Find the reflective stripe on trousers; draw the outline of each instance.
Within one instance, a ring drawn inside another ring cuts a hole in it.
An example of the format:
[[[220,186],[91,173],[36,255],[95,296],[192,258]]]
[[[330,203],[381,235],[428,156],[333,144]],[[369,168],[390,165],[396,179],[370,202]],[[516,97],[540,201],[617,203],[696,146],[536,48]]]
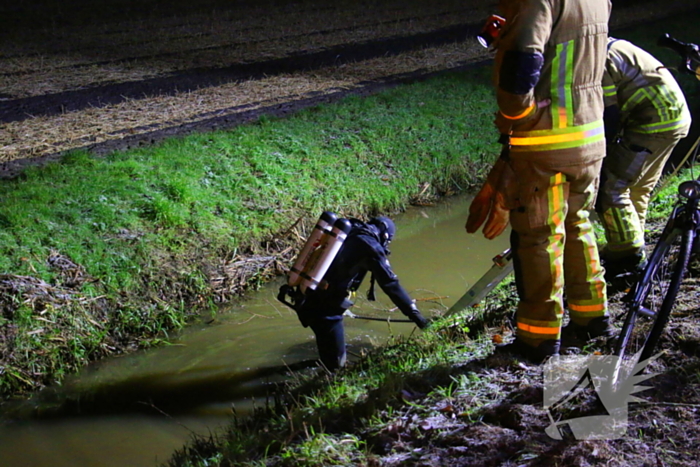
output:
[[[606,209],[603,213],[600,219],[605,231],[605,235],[607,242],[606,249],[614,256],[618,257],[635,254],[644,248],[644,235],[638,215],[631,202],[621,208],[613,207]]]

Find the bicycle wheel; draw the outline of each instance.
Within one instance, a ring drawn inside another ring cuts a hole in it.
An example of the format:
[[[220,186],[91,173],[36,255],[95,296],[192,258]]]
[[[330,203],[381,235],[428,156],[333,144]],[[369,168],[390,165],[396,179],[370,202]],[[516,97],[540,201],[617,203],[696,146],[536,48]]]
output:
[[[679,290],[686,273],[695,238],[695,232],[692,228],[683,232],[680,244],[680,247],[675,256],[669,258],[668,270],[672,272],[662,303],[647,339],[640,357],[639,361],[644,361],[652,356],[663,331],[668,321],[676,299]]]
[[[650,357],[667,322],[687,266],[695,231],[691,229],[687,231],[674,227],[671,221],[656,246],[640,279],[631,293],[627,315],[615,348],[615,354],[622,359],[630,359],[638,357],[640,362]]]

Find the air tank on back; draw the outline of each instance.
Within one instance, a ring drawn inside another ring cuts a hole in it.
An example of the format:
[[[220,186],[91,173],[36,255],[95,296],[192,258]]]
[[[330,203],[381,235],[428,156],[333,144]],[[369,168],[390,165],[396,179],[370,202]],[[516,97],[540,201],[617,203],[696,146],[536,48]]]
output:
[[[336,220],[330,232],[323,235],[321,239],[321,243],[318,248],[312,252],[306,266],[301,274],[302,279],[300,283],[300,291],[305,294],[309,290],[315,290],[333,261],[338,251],[347,237],[351,230],[352,224],[348,219],[341,218]]]
[[[299,285],[302,279],[301,274],[304,270],[312,254],[320,245],[322,236],[326,233],[331,231],[333,225],[337,219],[337,215],[329,211],[324,211],[321,215],[294,263],[289,272],[287,284],[292,287]]]

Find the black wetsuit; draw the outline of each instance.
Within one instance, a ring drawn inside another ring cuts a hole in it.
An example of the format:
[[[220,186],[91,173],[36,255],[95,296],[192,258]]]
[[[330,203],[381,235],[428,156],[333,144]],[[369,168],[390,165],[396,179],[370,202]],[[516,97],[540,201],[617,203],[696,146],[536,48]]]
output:
[[[320,359],[328,369],[333,370],[344,365],[346,356],[343,323],[343,313],[354,304],[348,299],[349,292],[357,290],[368,271],[373,275],[375,281],[399,309],[422,328],[427,322],[415,306],[410,296],[401,285],[387,258],[388,251],[381,243],[379,230],[373,225],[359,224],[347,238],[327,272],[317,290],[309,292],[303,305],[298,311],[300,321],[306,327],[310,327],[315,332]]]

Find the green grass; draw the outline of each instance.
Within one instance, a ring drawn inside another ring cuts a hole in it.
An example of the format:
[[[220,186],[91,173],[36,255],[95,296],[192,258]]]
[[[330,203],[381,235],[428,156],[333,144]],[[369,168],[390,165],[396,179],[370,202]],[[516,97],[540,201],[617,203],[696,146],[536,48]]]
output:
[[[493,103],[482,69],[471,79],[457,74],[365,99],[351,98],[337,105],[309,110],[286,120],[269,119],[228,132],[209,133],[166,142],[158,147],[111,155],[103,159],[94,159],[85,153],[70,153],[61,164],[30,170],[23,179],[0,186],[0,215],[4,238],[0,270],[15,273],[36,273],[47,279],[53,278],[43,261],[49,248],[56,248],[87,268],[90,274],[116,286],[124,286],[112,276],[139,274],[152,249],[175,251],[193,247],[192,231],[215,247],[234,248],[259,241],[286,227],[295,215],[316,213],[323,209],[348,210],[351,205],[360,213],[400,208],[425,180],[445,189],[452,183],[469,181],[470,159],[490,158],[495,142],[480,131],[489,127]],[[136,242],[119,241],[126,231],[139,236]]]
[[[693,179],[697,179],[700,175],[700,165],[696,164],[692,167],[685,168],[674,174],[670,174],[660,180],[655,191],[653,192],[647,216],[647,221],[651,223],[656,223],[663,222],[670,214],[672,209],[678,202],[684,200],[678,194],[678,187],[682,182]]]

